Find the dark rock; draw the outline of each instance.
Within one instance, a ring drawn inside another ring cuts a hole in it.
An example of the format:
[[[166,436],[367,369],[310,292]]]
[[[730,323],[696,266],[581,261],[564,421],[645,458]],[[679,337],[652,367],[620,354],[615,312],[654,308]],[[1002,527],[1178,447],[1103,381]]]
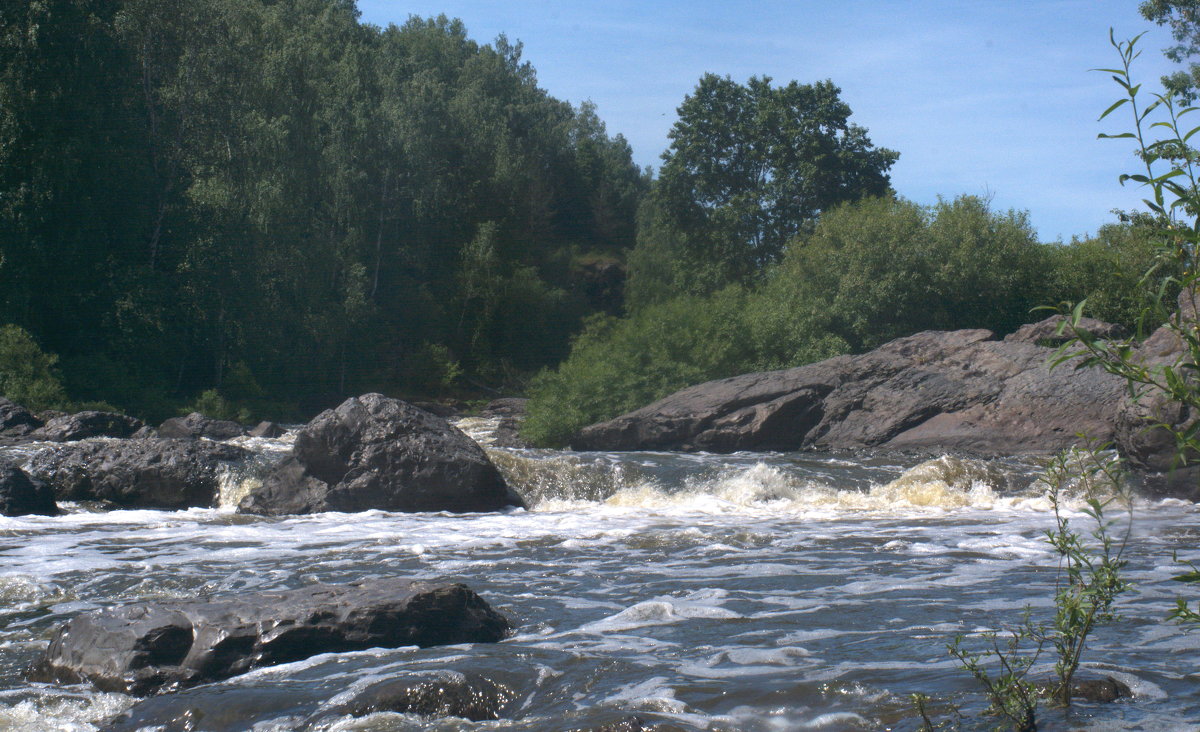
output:
[[[1122,698],[1133,698],[1133,693],[1129,686],[1123,682],[1110,676],[1097,677],[1088,675],[1081,677],[1077,675],[1071,682],[1071,698],[1075,701],[1083,701],[1099,703],[1110,703]],[[1057,681],[1051,680],[1037,684],[1038,693],[1043,696],[1050,696],[1058,686]]]
[[[1074,334],[1068,330],[1061,334],[1057,330],[1066,317],[1060,313],[1039,322],[1024,325],[1003,339],[1007,342],[1019,342],[1056,347],[1072,339]],[[1088,333],[1099,339],[1106,340],[1124,339],[1129,337],[1129,333],[1123,326],[1106,322],[1091,318],[1083,317],[1078,324],[1078,329]]]
[[[523,419],[527,411],[528,399],[524,398],[511,397],[492,400],[480,411],[480,416],[519,419]]]
[[[74,414],[68,414],[51,418],[39,429],[31,434],[32,438],[56,442],[65,442],[76,441],[94,437],[105,437],[126,438],[131,436],[145,425],[141,420],[118,413],[95,411],[84,411]]]
[[[285,434],[287,429],[271,421],[263,421],[248,432],[249,436],[261,438],[277,438]]]
[[[25,408],[5,398],[0,397],[0,435],[14,437],[21,437],[27,435],[41,427],[44,423]]]
[[[30,680],[69,683],[89,682],[101,690],[143,695],[236,676],[256,668],[302,660],[318,654],[380,647],[421,646],[500,641],[509,631],[508,621],[465,585],[418,582],[394,579],[373,579],[350,585],[313,585],[301,589],[240,595],[226,600],[139,603],[79,615],[56,629],[45,655],[30,668]]]
[[[214,440],[224,440],[245,435],[247,430],[241,425],[232,421],[213,419],[197,412],[192,412],[186,416],[171,418],[163,422],[158,429],[159,436],[170,438],[208,438]]]
[[[443,672],[431,677],[415,677],[392,679],[372,685],[355,694],[353,699],[329,710],[335,714],[359,717],[380,712],[394,712],[432,718],[457,717],[473,721],[494,720],[502,718],[505,706],[513,700],[515,695],[512,690],[481,675],[473,673]]]
[[[996,341],[986,329],[947,332],[926,332],[893,341],[865,355],[839,357],[789,370],[748,374],[687,388],[639,410],[586,428],[572,440],[573,448],[595,450],[674,449],[714,451],[877,448],[918,451],[951,451],[991,456],[1048,453],[1076,443],[1080,431],[1103,441],[1114,437],[1113,425],[1125,382],[1098,369],[1074,370],[1069,363],[1050,371],[1047,361],[1052,351],[1029,343]]]
[[[54,516],[60,513],[55,501],[52,489],[42,481],[31,477],[11,462],[0,458],[0,515],[12,517],[32,514]]]
[[[532,446],[520,435],[520,427],[526,416],[528,399],[522,398],[502,398],[490,402],[480,413],[481,417],[498,419],[498,423],[492,437],[491,446],[509,448],[528,448]]]
[[[428,412],[444,419],[449,419],[458,416],[461,412],[460,405],[454,404],[445,404],[436,402],[424,401],[419,401],[409,403],[413,406]]]
[[[362,510],[478,512],[522,505],[479,446],[447,421],[402,401],[373,393],[348,400],[337,408],[320,414],[297,434],[292,456],[283,461],[238,507],[240,512],[273,515]]]
[[[125,507],[173,509],[215,506],[218,499],[220,473],[223,465],[244,460],[250,456],[249,451],[234,445],[204,441],[160,438],[83,442],[41,452],[33,459],[29,472],[50,484],[59,500],[101,500]]]

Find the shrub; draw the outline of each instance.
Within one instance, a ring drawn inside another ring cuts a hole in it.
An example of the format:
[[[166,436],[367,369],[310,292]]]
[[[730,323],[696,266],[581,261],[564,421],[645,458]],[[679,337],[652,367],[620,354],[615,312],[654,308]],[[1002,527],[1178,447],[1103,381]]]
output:
[[[0,326],[0,394],[33,411],[64,407],[67,403],[67,395],[59,379],[56,367],[58,356],[43,352],[29,333],[15,325],[9,324]]]

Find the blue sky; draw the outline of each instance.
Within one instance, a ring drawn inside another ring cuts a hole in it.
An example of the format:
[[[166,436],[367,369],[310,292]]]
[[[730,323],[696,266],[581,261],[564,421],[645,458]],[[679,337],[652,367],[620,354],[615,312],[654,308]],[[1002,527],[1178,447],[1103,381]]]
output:
[[[1096,140],[1097,133],[1123,131],[1128,117],[1115,115],[1101,124],[1096,118],[1119,94],[1109,76],[1088,69],[1116,65],[1118,59],[1107,38],[1110,26],[1121,39],[1148,30],[1134,74],[1149,89],[1173,66],[1160,56],[1170,34],[1140,19],[1136,0],[847,0],[842,3],[775,0],[741,3],[707,0],[535,2],[502,3],[483,0],[358,0],[363,21],[380,25],[441,14],[462,19],[472,39],[488,43],[501,33],[524,44],[524,56],[537,70],[540,85],[555,97],[576,103],[592,99],[610,134],[621,133],[631,142],[637,163],[657,167],[679,104],[706,71],[744,81],[752,75],[767,75],[779,82],[833,79],[854,112],[852,120],[867,128],[874,143],[902,153],[891,177],[898,194],[923,204],[964,193],[991,196],[994,209],[1025,209],[1043,241],[1091,233],[1112,219],[1111,209],[1136,207],[1143,192],[1118,186],[1117,176],[1136,164],[1127,141]]]

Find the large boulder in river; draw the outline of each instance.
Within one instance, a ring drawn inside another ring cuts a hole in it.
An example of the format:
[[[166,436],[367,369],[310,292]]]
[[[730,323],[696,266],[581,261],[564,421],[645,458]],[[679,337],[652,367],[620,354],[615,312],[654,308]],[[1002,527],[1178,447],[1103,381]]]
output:
[[[353,398],[317,416],[297,434],[292,455],[275,468],[258,488],[241,501],[239,512],[273,515],[362,510],[481,512],[523,505],[520,498],[512,492],[480,446],[443,419],[400,400],[374,394]]]
[[[208,438],[214,440],[224,440],[245,435],[247,430],[236,422],[211,418],[197,412],[193,412],[185,416],[167,419],[158,427],[158,436],[172,438]]]
[[[510,623],[475,593],[462,584],[437,584],[392,578],[372,579],[349,585],[313,585],[295,590],[242,594],[224,600],[144,602],[78,615],[57,629],[44,656],[29,671],[30,680],[72,683],[89,682],[101,690],[141,695],[228,678],[257,668],[302,660],[318,654],[353,651],[377,647],[388,648],[500,641],[508,632]]]
[[[12,517],[35,514],[52,516],[58,514],[59,510],[55,502],[52,489],[44,482],[31,477],[10,461],[0,459],[0,515]]]
[[[1077,442],[1077,432],[1102,440],[1111,440],[1126,382],[1099,369],[1075,369],[1068,363],[1051,370],[1048,363],[1052,350],[1029,342],[996,340],[987,329],[947,332],[929,331],[898,339],[864,355],[838,357],[789,370],[747,374],[687,388],[637,411],[586,428],[571,441],[576,449],[604,450],[675,449],[708,451],[878,448],[902,450],[963,452],[985,456],[1052,452]]]
[[[31,434],[31,438],[55,442],[71,442],[93,437],[108,437],[125,438],[131,436],[145,425],[141,420],[118,413],[91,410],[72,414],[67,414],[55,417],[46,422],[42,427]]]
[[[236,445],[184,439],[148,438],[140,439],[80,442],[44,450],[34,457],[29,469],[32,474],[50,484],[59,500],[99,500],[129,508],[180,509],[191,507],[211,507],[218,503],[221,476],[230,464],[244,461],[252,453]]]

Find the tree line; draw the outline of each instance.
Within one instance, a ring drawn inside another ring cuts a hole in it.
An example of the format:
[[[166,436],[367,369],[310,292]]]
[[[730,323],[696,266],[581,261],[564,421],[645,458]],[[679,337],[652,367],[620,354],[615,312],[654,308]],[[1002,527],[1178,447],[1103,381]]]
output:
[[[566,355],[569,337],[587,313],[620,311],[622,279],[612,274],[634,243],[636,210],[649,185],[622,136],[609,136],[593,105],[571,106],[542,90],[518,43],[475,43],[458,20],[415,18],[383,29],[362,23],[351,0],[48,0],[0,9],[0,322],[17,326],[58,359],[55,373],[76,400],[100,400],[136,412],[162,415],[206,390],[231,403],[277,412],[309,411],[343,394],[373,389],[428,395],[462,383],[497,389]]]
[[[774,83],[705,74],[682,102],[657,176],[637,168],[626,140],[609,134],[591,103],[573,107],[542,90],[518,43],[472,41],[460,21],[440,17],[381,28],[362,23],[352,0],[43,0],[0,12],[0,391],[44,407],[95,401],[155,419],[195,406],[218,416],[304,417],[351,394],[375,390],[408,397],[525,392],[532,398],[526,434],[540,444],[562,443],[575,430],[700,381],[869,349],[895,337],[930,328],[986,327],[1003,334],[1034,318],[1031,308],[1088,298],[1094,315],[1133,326],[1145,301],[1137,284],[1159,253],[1136,216],[1072,243],[1039,243],[1023,212],[995,212],[979,197],[959,196],[925,207],[896,197],[888,175],[900,154],[874,144],[832,81]]]

